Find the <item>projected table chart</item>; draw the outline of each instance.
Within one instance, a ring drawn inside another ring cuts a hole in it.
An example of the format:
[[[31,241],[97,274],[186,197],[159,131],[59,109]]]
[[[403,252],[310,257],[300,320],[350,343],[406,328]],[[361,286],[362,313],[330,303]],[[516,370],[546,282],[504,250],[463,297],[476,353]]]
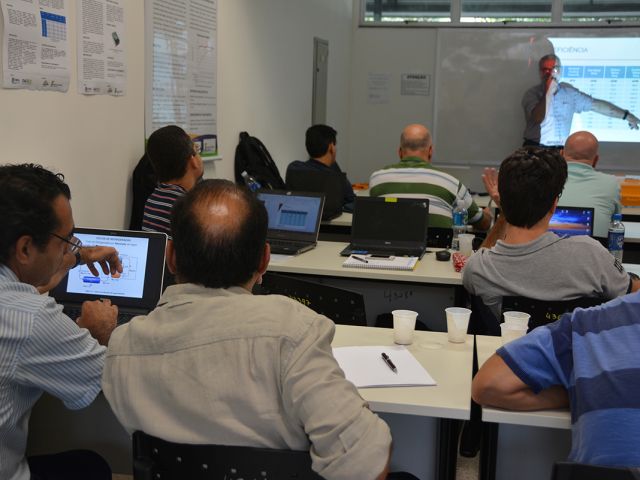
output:
[[[566,82],[583,92],[595,98],[609,101],[615,105],[636,115],[640,115],[640,58],[637,53],[640,49],[640,38],[617,37],[613,38],[550,38],[556,53],[562,61],[562,82]],[[601,141],[640,141],[640,133],[630,130],[628,124],[620,118],[614,118],[592,112],[585,112],[573,116],[571,131],[586,130],[590,131]]]

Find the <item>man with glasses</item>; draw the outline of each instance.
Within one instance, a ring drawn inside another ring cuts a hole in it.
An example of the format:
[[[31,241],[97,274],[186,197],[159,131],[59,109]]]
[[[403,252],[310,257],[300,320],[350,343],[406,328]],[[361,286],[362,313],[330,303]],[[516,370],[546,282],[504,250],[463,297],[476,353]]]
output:
[[[86,264],[94,274],[99,275],[94,262],[98,262],[105,275],[119,276],[123,269],[117,251],[110,247],[85,247],[73,235],[74,225],[70,203],[70,192],[61,175],[52,173],[38,165],[0,165],[0,217],[3,223],[0,233],[0,478],[13,480],[80,479],[111,479],[110,469],[101,457],[91,452],[79,451],[25,458],[28,423],[31,409],[44,391],[63,401],[67,408],[78,409],[88,406],[100,391],[100,379],[104,362],[106,346],[117,321],[117,307],[110,304],[109,300],[85,302],[76,323],[64,314],[53,298],[42,294],[55,286],[71,268],[80,263]]]
[[[470,257],[463,270],[463,283],[468,292],[479,297],[499,320],[503,296],[520,296],[551,301],[571,300],[582,297],[597,297],[608,300],[640,288],[640,281],[631,279],[622,266],[599,242],[587,236],[560,237],[547,229],[558,204],[567,176],[567,165],[559,151],[528,146],[518,150],[502,162],[497,179],[497,193],[495,185],[487,185],[487,189],[500,206],[501,214],[493,228],[489,233],[481,249]],[[485,175],[485,184],[493,179]]]
[[[628,122],[630,128],[638,130],[640,121],[634,114],[605,100],[594,98],[582,92],[566,82],[560,82],[560,58],[553,54],[542,56],[539,62],[539,71],[541,83],[527,90],[522,99],[522,106],[524,110],[526,123],[523,146],[543,146],[561,149],[570,133],[573,115],[585,111],[593,111],[600,114]]]

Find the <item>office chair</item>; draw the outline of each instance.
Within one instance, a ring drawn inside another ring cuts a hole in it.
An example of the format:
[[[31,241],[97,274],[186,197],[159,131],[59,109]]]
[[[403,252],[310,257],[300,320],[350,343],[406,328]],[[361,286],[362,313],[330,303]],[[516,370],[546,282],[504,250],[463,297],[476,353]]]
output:
[[[505,296],[502,300],[502,312],[509,311],[522,311],[531,315],[528,332],[539,326],[551,323],[557,320],[565,313],[571,312],[578,307],[583,308],[587,308],[599,305],[605,301],[604,299],[591,297],[583,297],[572,300],[562,301],[554,301],[538,300],[525,297],[515,296]]]
[[[221,445],[203,445],[181,444],[166,441],[138,431],[133,434],[133,480],[202,480],[216,478],[228,480],[254,479],[267,480],[322,480],[322,478],[311,469],[311,459],[308,451],[297,451]]]
[[[620,468],[583,464],[568,462],[555,462],[552,473],[552,480],[640,480],[640,469],[636,468]]]
[[[266,294],[281,294],[298,301],[318,313],[326,316],[337,324],[367,326],[363,294],[283,275],[267,272],[263,277],[262,284],[259,289],[259,293]]]

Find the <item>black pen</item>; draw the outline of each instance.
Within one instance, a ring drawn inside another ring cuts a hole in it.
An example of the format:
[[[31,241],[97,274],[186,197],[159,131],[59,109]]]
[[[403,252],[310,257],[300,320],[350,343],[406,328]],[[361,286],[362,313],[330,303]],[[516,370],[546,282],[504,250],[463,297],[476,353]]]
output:
[[[390,358],[386,353],[382,352],[382,354],[381,355],[383,360],[386,364],[393,372],[397,374],[397,369],[393,362],[392,362]]]
[[[352,255],[352,258],[364,263],[368,263],[368,260],[365,259],[357,256],[356,255]]]

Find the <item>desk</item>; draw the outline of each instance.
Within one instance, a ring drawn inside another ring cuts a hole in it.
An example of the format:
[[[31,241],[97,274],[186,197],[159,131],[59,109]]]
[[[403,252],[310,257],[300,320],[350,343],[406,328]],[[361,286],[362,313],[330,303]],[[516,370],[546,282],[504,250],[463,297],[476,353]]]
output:
[[[443,308],[462,303],[464,292],[461,275],[455,271],[451,261],[443,262],[436,261],[434,253],[426,253],[418,263],[414,271],[399,271],[347,268],[341,266],[345,259],[338,254],[347,245],[346,243],[320,241],[315,249],[294,257],[273,256],[268,271],[296,276],[301,275],[305,279],[361,293],[365,298],[368,325],[374,326],[377,315],[387,313],[396,308],[414,310],[419,313],[419,320],[426,324],[431,330],[446,331],[446,320]]]
[[[436,380],[437,386],[420,387],[368,388],[359,390],[362,396],[389,424],[394,434],[393,468],[410,471],[421,478],[437,478],[451,480],[456,474],[447,461],[447,453],[455,453],[456,430],[451,428],[449,420],[469,419],[473,338],[469,335],[465,344],[450,344],[444,333],[415,332],[414,343],[408,348]],[[107,459],[115,473],[131,473],[131,439],[119,424],[102,393],[86,410],[68,411],[57,399],[45,394],[33,409],[30,425],[28,454],[37,454],[77,448],[86,448],[98,452]],[[333,346],[363,345],[393,345],[393,330],[337,325]],[[450,444],[454,452],[446,451]]]
[[[510,480],[514,478],[521,480],[534,480],[542,478],[549,478],[552,466],[557,461],[566,460],[570,450],[571,440],[571,423],[569,411],[565,409],[528,412],[512,411],[494,408],[482,407],[482,421],[495,423],[495,428],[489,428],[491,441],[484,443],[481,461],[491,465],[488,478],[494,478],[491,473],[499,480]],[[502,345],[501,337],[476,336],[476,345],[479,367]],[[493,443],[493,448],[486,449],[487,443]],[[500,424],[499,431],[496,424]]]
[[[392,459],[392,470],[406,470],[421,478],[437,478],[442,479],[455,477],[455,466],[450,463],[451,458],[446,453],[457,455],[457,430],[446,419],[465,420],[470,417],[470,393],[473,353],[473,336],[467,336],[467,341],[462,344],[448,343],[446,333],[426,332],[415,332],[413,344],[408,347],[411,352],[428,371],[437,382],[437,386],[421,387],[366,388],[358,391],[369,402],[371,409],[379,413],[391,427],[394,438],[394,451]],[[337,325],[333,346],[372,345],[393,345],[393,330],[389,329]],[[435,452],[439,451],[439,460],[435,460]]]

